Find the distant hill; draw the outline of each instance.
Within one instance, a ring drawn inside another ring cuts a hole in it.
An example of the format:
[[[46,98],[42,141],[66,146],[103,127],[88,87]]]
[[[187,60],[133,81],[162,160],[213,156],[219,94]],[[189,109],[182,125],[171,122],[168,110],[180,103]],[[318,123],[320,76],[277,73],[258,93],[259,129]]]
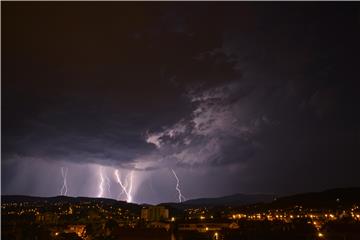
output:
[[[277,208],[292,207],[296,205],[307,207],[312,207],[316,208],[323,207],[350,206],[354,204],[360,205],[360,187],[358,188],[344,188],[332,189],[320,192],[303,193],[294,195],[275,198],[275,195],[267,194],[238,194],[216,198],[205,198],[193,199],[180,203],[165,203],[159,204],[171,208],[180,209],[184,209],[190,206],[232,206],[236,207],[257,206],[260,208]],[[79,197],[56,196],[54,197],[38,197],[18,195],[5,195],[1,197],[1,201],[5,203],[8,202],[47,202],[51,203],[58,202],[69,203],[88,202],[108,204],[124,205],[136,207],[147,206],[147,204],[138,205],[138,204],[127,203],[123,201],[118,201],[114,199],[101,198]]]
[[[360,204],[360,187],[358,188],[342,188],[332,189],[320,192],[314,192],[298,194],[290,196],[281,197],[271,203],[271,206],[276,207],[290,207],[296,205],[300,205],[304,207],[333,207],[341,205],[346,206],[350,206],[354,204]]]
[[[184,205],[205,205],[210,206],[208,205],[215,206],[227,205],[234,206],[245,205],[257,203],[267,203],[273,201],[275,196],[274,195],[266,194],[237,194],[233,195],[216,198],[202,198],[189,200],[182,203]]]
[[[89,202],[111,204],[127,204],[126,202],[122,201],[118,201],[114,199],[101,198],[79,197],[58,196],[52,197],[39,197],[35,196],[15,195],[2,195],[1,197],[1,201],[5,203],[8,202],[45,202],[53,203],[55,202],[70,203]]]
[[[275,195],[267,194],[238,194],[216,198],[205,198],[193,199],[180,203],[164,203],[160,205],[176,208],[185,208],[191,206],[222,206],[247,207],[274,208],[292,207],[296,205],[307,207],[321,208],[322,207],[335,207],[340,205],[349,206],[355,204],[360,204],[360,188],[339,188],[337,189],[332,189],[320,192],[316,192],[304,193],[281,197],[275,197]]]

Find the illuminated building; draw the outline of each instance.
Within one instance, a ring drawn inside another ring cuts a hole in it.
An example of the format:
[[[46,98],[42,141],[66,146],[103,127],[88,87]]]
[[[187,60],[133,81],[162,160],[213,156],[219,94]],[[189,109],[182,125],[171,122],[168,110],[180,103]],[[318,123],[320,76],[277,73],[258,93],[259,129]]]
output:
[[[169,210],[162,206],[149,206],[151,207],[143,208],[141,211],[141,219],[148,221],[152,221],[167,220],[169,217]]]
[[[44,212],[46,213],[41,213],[37,214],[35,218],[36,222],[40,222],[49,224],[53,224],[57,223],[59,217],[55,214],[50,212]]]
[[[69,225],[67,229],[63,232],[70,233],[75,233],[80,237],[81,237],[85,234],[86,230],[85,232],[86,225],[80,224],[72,224],[74,225]]]
[[[215,232],[220,231],[224,229],[238,229],[239,227],[239,225],[237,223],[233,222],[228,223],[220,222],[212,222],[202,223],[197,222],[193,223],[182,223],[178,225],[178,229],[182,231],[192,231],[205,232],[210,231]]]

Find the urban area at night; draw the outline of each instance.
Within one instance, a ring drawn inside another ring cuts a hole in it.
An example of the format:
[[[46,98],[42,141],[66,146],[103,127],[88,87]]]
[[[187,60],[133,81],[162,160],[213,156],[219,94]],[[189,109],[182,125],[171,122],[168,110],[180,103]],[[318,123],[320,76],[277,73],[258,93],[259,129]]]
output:
[[[360,239],[360,188],[351,189],[337,189],[316,193],[311,193],[279,198],[262,195],[258,196],[236,195],[225,198],[200,199],[186,201],[182,203],[166,203],[157,205],[137,204],[128,203],[111,199],[93,198],[77,198],[61,196],[49,198],[18,196],[7,196],[2,198],[2,239],[9,239],[120,239],[157,239],[186,240],[209,239],[219,240],[254,239]],[[245,201],[254,201],[254,204],[239,204]],[[262,199],[268,202],[255,203]]]
[[[318,2],[222,1],[179,2],[175,1],[1,1],[1,240],[360,240],[360,16],[360,4],[353,2],[322,1]]]

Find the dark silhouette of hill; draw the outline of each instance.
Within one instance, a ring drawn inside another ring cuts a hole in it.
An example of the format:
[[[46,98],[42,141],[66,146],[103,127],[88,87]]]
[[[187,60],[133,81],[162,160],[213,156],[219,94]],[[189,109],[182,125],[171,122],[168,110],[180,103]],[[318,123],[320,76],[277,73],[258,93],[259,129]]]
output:
[[[294,195],[275,198],[275,195],[267,194],[237,194],[216,198],[205,198],[193,199],[180,203],[162,203],[158,205],[167,206],[173,208],[181,209],[193,206],[255,206],[267,208],[279,208],[292,207],[296,205],[307,207],[321,208],[322,207],[350,206],[354,204],[360,204],[360,187],[356,188],[342,188],[332,189],[320,192],[303,193]],[[57,202],[70,203],[89,202],[107,204],[127,205],[140,206],[148,206],[148,204],[143,204],[139,205],[122,201],[118,201],[114,199],[101,198],[79,197],[58,196],[52,197],[41,197],[18,195],[5,195],[1,197],[1,201],[5,203],[8,202],[46,202],[53,203]]]
[[[304,207],[312,207],[316,208],[323,207],[333,207],[341,205],[345,206],[349,206],[351,205],[360,203],[360,188],[338,188],[336,189],[332,189],[320,192],[314,192],[298,194],[279,198],[271,203],[270,205],[274,207],[288,207],[296,205],[300,205]]]
[[[336,189],[332,189],[320,192],[312,192],[280,197],[275,197],[275,195],[265,194],[238,194],[216,198],[205,198],[193,199],[180,203],[162,203],[162,205],[174,208],[185,208],[193,206],[230,206],[239,207],[262,208],[266,209],[271,208],[284,208],[298,206],[318,208],[327,207],[331,208],[339,206],[350,206],[354,204],[360,204],[360,188],[338,188]]]
[[[258,203],[266,203],[270,202],[274,200],[274,195],[266,194],[235,194],[233,195],[216,198],[203,198],[187,200],[181,204],[188,205],[209,205],[213,206],[226,205],[236,206],[243,205]]]
[[[126,202],[122,201],[118,201],[114,199],[102,198],[79,197],[60,196],[48,197],[27,196],[23,195],[4,195],[2,196],[1,197],[1,201],[6,203],[7,202],[45,202],[52,203],[56,202],[69,203],[92,202],[95,203],[116,204],[127,204]]]

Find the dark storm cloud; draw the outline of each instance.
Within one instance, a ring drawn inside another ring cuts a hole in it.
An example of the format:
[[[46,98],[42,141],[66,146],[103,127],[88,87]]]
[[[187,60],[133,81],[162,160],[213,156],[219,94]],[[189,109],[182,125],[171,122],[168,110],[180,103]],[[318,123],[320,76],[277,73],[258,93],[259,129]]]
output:
[[[6,3],[3,12],[3,46],[2,162],[7,162],[38,158],[51,162],[65,161],[120,166],[124,168],[155,169],[172,167],[201,170],[210,179],[215,169],[219,169],[216,194],[232,191],[229,183],[240,182],[242,191],[289,192],[294,185],[298,189],[312,189],[313,178],[318,180],[318,188],[360,183],[353,177],[359,158],[360,135],[358,102],[359,72],[359,8],[353,4],[281,4],[239,3],[235,5],[221,4],[167,4],[156,6],[152,4],[119,3],[74,5],[70,3],[57,5]],[[227,170],[229,166],[237,171],[228,175],[219,172]],[[302,179],[302,173],[308,173],[309,179]],[[325,182],[329,175],[334,180]]]
[[[360,66],[355,56],[359,52],[359,48],[355,42],[359,40],[359,8],[352,6],[336,6],[330,4],[321,7],[321,14],[318,7],[296,5],[286,8],[267,8],[266,11],[273,10],[271,15],[261,14],[251,22],[257,27],[258,31],[246,29],[240,30],[232,26],[227,38],[228,47],[240,57],[238,67],[243,73],[243,80],[249,79],[254,86],[264,90],[260,111],[270,119],[278,123],[269,128],[264,128],[255,139],[262,145],[248,164],[248,174],[256,173],[257,178],[252,181],[253,187],[266,189],[269,181],[281,191],[295,191],[292,189],[309,189],[313,187],[315,178],[320,189],[328,186],[357,185],[359,180],[348,176],[356,173],[349,166],[358,166],[359,151],[355,150],[359,148],[359,111],[354,104],[357,100],[355,91],[358,87],[359,73],[355,70]],[[256,44],[249,44],[252,40]],[[333,179],[329,185],[329,178]]]
[[[65,159],[71,161],[100,161],[127,162],[147,152],[151,147],[144,140],[144,134],[148,128],[155,129],[164,124],[174,121],[191,107],[186,105],[182,90],[186,84],[170,81],[176,74],[175,68],[189,68],[191,58],[208,49],[215,47],[221,36],[217,34],[202,34],[195,25],[190,32],[177,31],[177,21],[170,25],[166,11],[153,7],[145,11],[144,7],[129,6],[125,9],[118,8],[118,12],[112,16],[108,16],[110,8],[80,7],[57,7],[33,5],[28,8],[33,11],[26,11],[28,7],[15,4],[10,6],[5,14],[9,21],[5,27],[6,37],[3,42],[9,46],[5,51],[5,55],[9,60],[6,64],[4,73],[7,80],[4,85],[5,105],[5,155],[44,156],[49,159]],[[24,14],[23,20],[28,17],[32,21],[24,21],[12,18],[18,14]],[[95,13],[99,15],[96,21],[90,20]],[[208,47],[201,44],[206,38]],[[80,10],[83,17],[78,16]],[[126,13],[130,10],[132,14]]]

